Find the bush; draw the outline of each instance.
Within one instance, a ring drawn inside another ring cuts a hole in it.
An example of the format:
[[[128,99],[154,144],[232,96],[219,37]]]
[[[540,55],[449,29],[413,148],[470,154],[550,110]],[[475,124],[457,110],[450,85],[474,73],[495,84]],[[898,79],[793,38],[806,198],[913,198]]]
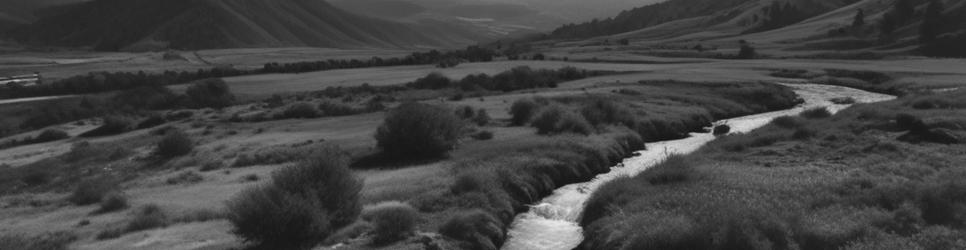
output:
[[[131,219],[124,228],[125,233],[147,230],[157,228],[166,227],[169,223],[168,217],[160,207],[154,204],[150,204],[141,207],[136,211]]]
[[[808,119],[822,119],[827,118],[832,116],[832,113],[828,111],[828,109],[824,107],[820,107],[818,108],[814,108],[803,111],[800,115],[801,116]]]
[[[52,129],[47,129],[40,133],[40,134],[33,138],[32,143],[41,143],[61,140],[65,139],[70,138],[70,135],[66,132],[60,130]]]
[[[528,99],[521,99],[514,102],[511,107],[510,113],[512,117],[511,121],[513,125],[520,126],[527,124],[531,119],[538,111],[542,105],[531,99],[527,98]]]
[[[215,170],[221,169],[226,167],[225,163],[219,160],[215,160],[207,162],[201,166],[199,170],[202,172],[214,171]]]
[[[275,117],[278,119],[301,119],[316,118],[320,116],[319,111],[311,103],[296,103],[289,106],[280,114],[280,117]]]
[[[100,202],[107,194],[115,190],[117,186],[117,184],[105,178],[100,178],[86,181],[79,184],[68,198],[68,201],[78,206],[88,205]]]
[[[363,216],[367,221],[371,222],[374,228],[375,242],[380,243],[387,243],[407,238],[415,232],[417,220],[419,216],[418,212],[411,206],[407,204],[398,202],[383,202],[365,211]]]
[[[185,133],[179,130],[177,130],[168,133],[162,140],[157,143],[157,149],[156,154],[163,157],[169,158],[186,155],[192,152],[194,148],[194,143]]]
[[[328,148],[315,156],[294,166],[287,167],[273,174],[271,184],[248,189],[229,201],[227,207],[228,220],[234,225],[233,233],[247,240],[272,248],[305,248],[313,246],[326,238],[333,230],[347,225],[355,221],[361,210],[360,198],[363,182],[354,176],[348,168],[348,156],[334,148]]]
[[[463,123],[450,111],[441,107],[418,103],[406,103],[391,111],[387,115],[383,125],[379,127],[375,136],[379,146],[387,156],[398,158],[406,158],[413,159],[437,157],[442,156],[455,147],[459,138]]]
[[[472,120],[476,125],[480,126],[484,126],[490,123],[491,119],[491,118],[488,113],[485,109],[479,109],[476,113]]]
[[[90,131],[84,133],[79,136],[84,137],[92,137],[114,135],[123,133],[129,131],[131,128],[131,121],[125,118],[117,116],[109,116],[103,118],[103,125]]]
[[[616,102],[604,99],[596,99],[581,108],[580,112],[584,119],[592,125],[597,126],[604,124],[621,124],[630,125],[633,119],[630,111]]]
[[[792,129],[799,128],[803,126],[803,122],[797,118],[796,117],[788,116],[782,116],[772,120],[771,124],[773,124],[780,127],[788,129]]]
[[[95,213],[108,213],[122,210],[128,208],[129,204],[126,196],[119,192],[112,192],[101,199],[100,204],[100,208]]]
[[[152,128],[163,124],[167,122],[165,118],[161,115],[155,114],[138,123],[138,124],[135,129],[143,129]]]
[[[481,210],[473,210],[460,213],[447,220],[439,229],[442,235],[459,240],[468,242],[482,249],[497,249],[498,242],[503,242],[503,233],[502,225],[497,218]]]
[[[731,132],[731,128],[729,125],[723,124],[721,125],[715,126],[713,129],[712,134],[716,136],[725,135]]]
[[[209,79],[194,84],[187,88],[186,93],[189,108],[223,108],[231,105],[235,102],[235,98],[226,82],[221,79]]]
[[[490,140],[494,138],[494,133],[489,131],[480,131],[471,137],[477,140]]]
[[[562,106],[556,105],[552,105],[545,108],[541,109],[533,120],[531,124],[533,127],[537,128],[539,134],[550,134],[556,132],[558,129],[558,125],[563,118],[566,112]]]
[[[919,118],[915,116],[908,114],[903,113],[897,115],[895,119],[897,127],[902,130],[906,131],[921,132],[927,131],[929,129],[927,125]]]
[[[587,135],[591,134],[594,130],[593,126],[582,116],[571,112],[567,112],[559,123],[556,129],[558,133],[563,132],[570,132],[578,134]]]
[[[406,85],[412,88],[419,89],[441,89],[448,88],[454,86],[453,82],[448,78],[437,72],[433,72],[422,78],[420,78]]]
[[[348,105],[329,102],[324,102],[319,105],[318,109],[326,116],[344,116],[353,115],[361,113],[361,112]]]

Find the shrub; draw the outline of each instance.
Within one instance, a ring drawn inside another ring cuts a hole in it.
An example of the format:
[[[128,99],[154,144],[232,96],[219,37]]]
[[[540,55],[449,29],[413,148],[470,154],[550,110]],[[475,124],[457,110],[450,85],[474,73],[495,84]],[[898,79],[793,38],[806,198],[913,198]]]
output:
[[[318,109],[326,116],[343,116],[354,115],[360,113],[359,111],[348,105],[329,102],[324,102],[319,105]]]
[[[459,108],[455,111],[455,113],[458,117],[462,119],[467,120],[471,119],[476,116],[476,112],[472,107],[468,106],[464,106]]]
[[[160,207],[153,204],[148,204],[137,209],[130,221],[127,224],[124,229],[125,234],[126,233],[147,230],[157,228],[166,227],[169,223],[168,217]]]
[[[800,115],[801,116],[808,119],[822,119],[827,118],[832,116],[832,113],[828,111],[828,109],[824,107],[820,107],[818,108],[814,108],[803,111]]]
[[[494,133],[489,131],[480,131],[472,136],[474,139],[479,140],[490,140],[494,138]]]
[[[138,124],[135,129],[141,129],[152,128],[163,124],[167,122],[165,118],[161,115],[155,114],[138,123]]]
[[[731,132],[731,128],[729,125],[723,124],[721,125],[715,126],[713,129],[712,134],[718,136],[727,134]]]
[[[107,194],[116,189],[117,184],[105,178],[99,178],[85,181],[78,185],[68,198],[70,202],[76,205],[88,205],[100,202]]]
[[[35,143],[41,143],[61,140],[65,139],[70,138],[70,135],[66,132],[60,130],[52,129],[45,130],[31,140]]]
[[[439,229],[442,235],[455,239],[469,242],[482,249],[497,249],[497,243],[503,241],[503,234],[502,225],[497,218],[481,210],[462,211],[445,222]]]
[[[110,116],[102,118],[103,124],[99,127],[92,130],[84,133],[79,136],[84,137],[89,137],[104,136],[120,134],[129,131],[131,127],[131,122],[127,119],[122,117],[116,116]]]
[[[688,181],[690,179],[694,178],[695,172],[693,166],[685,156],[679,155],[672,155],[667,157],[664,162],[652,167],[644,172],[641,176],[653,185],[663,185]]]
[[[531,119],[539,110],[541,105],[535,101],[531,99],[527,98],[528,99],[521,99],[514,102],[511,107],[510,113],[512,117],[511,121],[513,125],[520,126],[527,124]]]
[[[416,89],[439,89],[448,88],[454,86],[453,82],[448,78],[437,72],[433,72],[422,78],[420,78],[406,85]]]
[[[168,158],[187,155],[187,154],[191,153],[194,148],[194,144],[190,138],[183,132],[179,130],[177,130],[167,134],[162,140],[157,143],[157,155]]]
[[[491,119],[491,118],[488,113],[485,109],[479,109],[476,113],[472,120],[476,125],[480,126],[484,126],[490,123]]]
[[[227,217],[234,226],[233,233],[247,240],[272,248],[303,248],[310,247],[322,241],[334,229],[345,226],[355,221],[361,210],[359,198],[363,183],[352,174],[348,167],[348,156],[334,148],[329,148],[315,156],[294,166],[287,167],[273,174],[271,184],[248,189],[229,201],[227,207]]]
[[[633,119],[630,111],[616,102],[604,99],[596,99],[581,108],[580,113],[586,121],[595,126],[603,124],[622,124],[629,125]]]
[[[585,135],[591,134],[594,130],[593,126],[582,116],[571,112],[568,112],[560,122],[558,129],[558,132],[570,132]]]
[[[296,103],[289,106],[281,113],[279,119],[302,119],[315,118],[320,116],[319,112],[316,107],[309,103]]]
[[[128,208],[129,204],[126,196],[119,192],[112,192],[101,199],[100,204],[100,208],[95,213],[108,213],[122,210]]]
[[[803,126],[803,122],[797,118],[796,117],[788,116],[782,116],[776,118],[772,120],[771,124],[773,124],[780,127],[788,129],[792,129],[799,128]]]
[[[232,105],[235,100],[235,98],[226,82],[221,79],[209,79],[194,84],[187,88],[186,95],[188,102],[188,106],[195,108],[223,108]]]
[[[204,177],[197,173],[193,171],[186,171],[167,179],[166,183],[170,185],[189,184],[197,183],[203,181]]]
[[[908,131],[919,132],[923,132],[929,129],[927,125],[919,118],[915,116],[908,114],[903,113],[896,115],[895,119],[897,127],[902,130]]]
[[[559,131],[559,123],[564,117],[567,111],[562,107],[558,105],[552,105],[542,109],[536,116],[533,120],[531,124],[533,127],[537,128],[539,134],[549,134],[554,133]]]
[[[379,127],[375,136],[379,146],[387,156],[398,158],[407,158],[414,159],[436,157],[442,156],[455,147],[459,138],[463,123],[453,113],[442,107],[418,103],[406,103],[388,113],[383,125]]]
[[[415,232],[417,220],[419,215],[417,211],[411,206],[407,204],[399,202],[383,202],[365,211],[363,216],[374,226],[375,242],[380,243],[387,243],[407,238]]]

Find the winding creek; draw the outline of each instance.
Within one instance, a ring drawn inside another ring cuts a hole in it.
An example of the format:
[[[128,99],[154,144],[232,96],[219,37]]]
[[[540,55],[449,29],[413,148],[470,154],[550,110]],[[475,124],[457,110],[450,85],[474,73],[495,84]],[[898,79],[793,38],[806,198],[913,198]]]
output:
[[[528,212],[517,216],[509,229],[508,238],[502,249],[507,250],[570,250],[578,246],[583,240],[583,233],[578,221],[583,211],[584,204],[599,186],[609,181],[622,176],[634,176],[662,161],[670,154],[689,154],[716,138],[709,133],[692,133],[690,138],[646,144],[648,150],[638,151],[638,155],[626,159],[608,172],[597,176],[591,181],[561,187],[537,204],[532,206]],[[840,97],[852,97],[859,103],[879,102],[893,99],[896,97],[843,87],[813,84],[784,84],[790,87],[806,102],[794,109],[752,115],[719,121],[715,124],[728,124],[731,128],[731,133],[745,133],[767,124],[774,118],[787,115],[796,115],[809,108],[827,107],[833,114],[851,105],[840,105],[832,103],[830,99]]]

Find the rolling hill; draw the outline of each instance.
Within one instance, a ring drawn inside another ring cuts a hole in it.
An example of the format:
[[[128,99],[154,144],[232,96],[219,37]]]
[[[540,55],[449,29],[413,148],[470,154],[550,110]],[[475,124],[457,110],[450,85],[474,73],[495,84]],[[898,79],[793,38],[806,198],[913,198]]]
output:
[[[151,50],[168,48],[183,49],[308,46],[343,48],[433,48],[462,46],[475,43],[488,38],[445,23],[401,23],[365,17],[349,13],[335,7],[322,0],[286,0],[274,1],[252,0],[97,0],[73,7],[57,15],[44,18],[28,26],[16,29],[10,35],[20,42],[35,45],[82,47],[89,47],[99,50]]]

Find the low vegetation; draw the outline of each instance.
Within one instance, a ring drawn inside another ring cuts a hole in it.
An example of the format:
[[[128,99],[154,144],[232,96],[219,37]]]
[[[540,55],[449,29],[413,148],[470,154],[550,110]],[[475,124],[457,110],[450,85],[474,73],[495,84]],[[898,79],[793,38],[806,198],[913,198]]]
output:
[[[556,70],[539,69],[535,70],[526,66],[519,66],[493,76],[483,74],[469,75],[460,80],[452,80],[438,73],[432,73],[405,86],[416,89],[445,89],[447,88],[458,89],[465,91],[485,90],[492,91],[501,91],[505,92],[524,89],[545,88],[555,88],[558,83],[591,77],[617,73],[608,71],[592,71],[582,70],[572,67],[566,67]]]
[[[962,123],[963,117],[960,109],[922,111],[912,107],[912,101],[923,97],[914,95],[881,104],[863,104],[843,111],[830,118],[782,117],[751,133],[727,136],[711,143],[694,155],[683,157],[676,156],[636,177],[623,178],[606,184],[593,194],[581,223],[585,226],[587,239],[581,247],[585,249],[741,249],[959,249],[966,240],[959,215],[966,200],[960,195],[962,168],[955,164],[966,159],[956,152],[966,133],[962,128],[948,125]],[[958,100],[963,91],[928,95],[943,101]],[[937,140],[919,133],[938,135],[940,131],[956,141]],[[918,140],[907,140],[911,135],[920,136]]]
[[[232,232],[248,241],[264,247],[294,249],[303,249],[310,248],[321,242],[335,231],[354,222],[361,211],[359,196],[363,183],[352,174],[348,167],[348,158],[342,151],[335,148],[326,148],[322,152],[294,166],[287,167],[273,174],[270,184],[255,187],[244,191],[228,202],[227,216],[234,228]]]
[[[382,126],[380,126],[375,135],[378,145],[386,156],[398,159],[418,159],[438,157],[443,156],[455,147],[459,138],[463,124],[459,118],[449,109],[421,103],[405,103],[388,113]]]
[[[179,130],[173,130],[175,131],[170,131],[157,143],[156,152],[157,155],[165,158],[169,158],[187,155],[193,151],[194,147],[194,142],[183,132]]]
[[[367,221],[373,226],[374,242],[378,244],[384,244],[389,243],[407,238],[415,232],[419,215],[417,210],[408,204],[397,202],[383,202],[366,209],[362,215],[363,219]]]

